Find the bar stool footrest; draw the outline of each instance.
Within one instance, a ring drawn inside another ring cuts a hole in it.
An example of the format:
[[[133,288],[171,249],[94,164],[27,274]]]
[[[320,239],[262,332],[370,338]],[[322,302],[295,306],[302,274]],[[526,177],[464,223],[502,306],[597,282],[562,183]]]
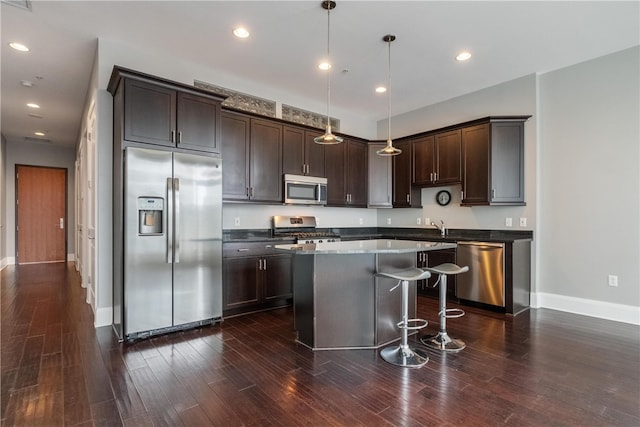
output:
[[[444,311],[446,319],[447,318],[457,318],[462,317],[466,314],[464,310],[456,308],[453,308],[449,309],[445,309]],[[442,311],[438,313],[440,317],[442,315]]]
[[[397,323],[397,327],[400,329],[415,330],[423,329],[424,328],[428,325],[428,321],[423,319],[409,319],[408,318],[406,326],[403,321],[401,321]]]

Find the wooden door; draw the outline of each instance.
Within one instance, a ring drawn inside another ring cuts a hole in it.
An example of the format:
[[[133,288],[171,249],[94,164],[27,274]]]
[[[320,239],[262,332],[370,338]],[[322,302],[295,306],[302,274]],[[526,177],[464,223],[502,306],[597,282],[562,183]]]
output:
[[[66,183],[67,173],[66,169],[16,165],[16,172],[16,255],[19,264],[50,262],[66,262]]]

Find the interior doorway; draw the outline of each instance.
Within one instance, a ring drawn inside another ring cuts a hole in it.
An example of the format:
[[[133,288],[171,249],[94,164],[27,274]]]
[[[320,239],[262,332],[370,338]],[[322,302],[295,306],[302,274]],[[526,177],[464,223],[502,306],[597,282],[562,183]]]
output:
[[[23,264],[53,262],[66,262],[67,242],[66,236],[67,218],[66,208],[67,204],[67,170],[63,168],[56,168],[21,165],[16,165],[16,256],[17,264]]]

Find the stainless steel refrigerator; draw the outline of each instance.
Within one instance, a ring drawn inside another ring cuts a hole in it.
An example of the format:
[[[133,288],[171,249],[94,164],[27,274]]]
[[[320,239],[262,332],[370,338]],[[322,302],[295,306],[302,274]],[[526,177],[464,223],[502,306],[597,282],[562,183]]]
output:
[[[114,307],[118,307],[118,313],[114,312],[114,328],[121,339],[133,339],[214,322],[222,318],[222,167],[220,158],[176,152],[127,147],[124,154],[122,244],[122,290],[119,301],[114,301]]]

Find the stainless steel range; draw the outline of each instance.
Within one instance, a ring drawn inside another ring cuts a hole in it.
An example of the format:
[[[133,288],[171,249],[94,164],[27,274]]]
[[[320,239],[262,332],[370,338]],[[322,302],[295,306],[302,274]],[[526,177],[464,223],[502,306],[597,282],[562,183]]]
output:
[[[340,241],[340,236],[329,230],[318,230],[315,216],[273,216],[273,237],[282,237],[295,239],[298,244],[322,243],[327,242],[335,242]]]

